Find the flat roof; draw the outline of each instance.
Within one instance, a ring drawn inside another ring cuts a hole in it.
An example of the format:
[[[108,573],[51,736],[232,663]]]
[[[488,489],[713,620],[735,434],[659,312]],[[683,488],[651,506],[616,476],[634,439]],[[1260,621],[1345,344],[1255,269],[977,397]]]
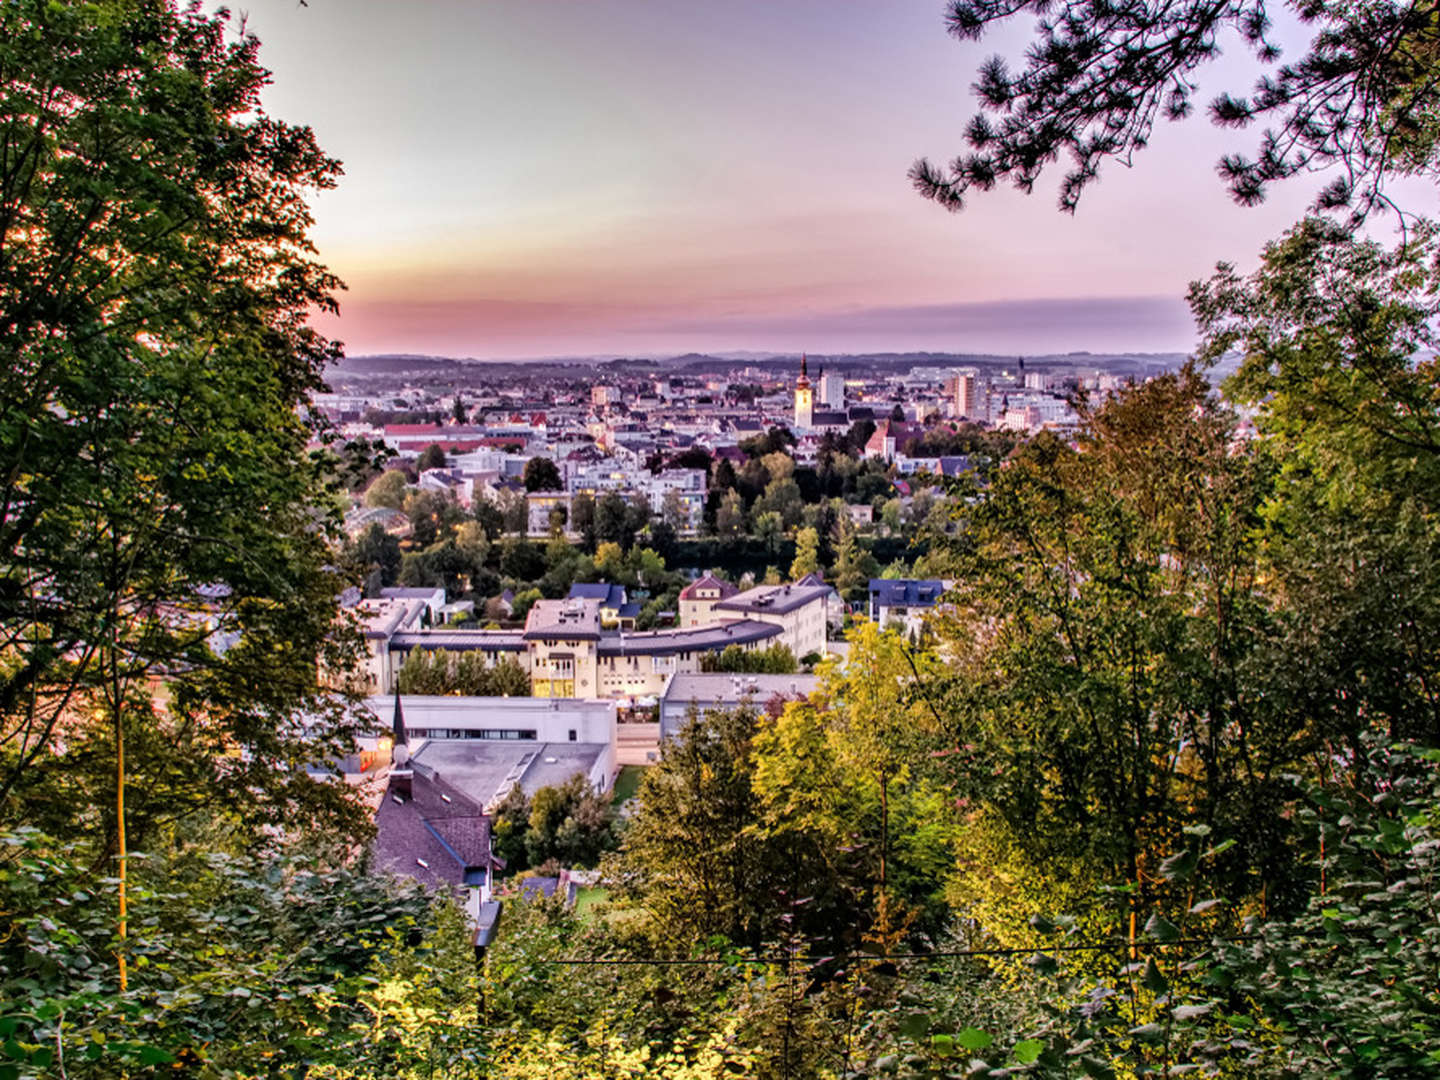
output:
[[[600,606],[597,600],[578,598],[559,600],[539,600],[534,603],[528,615],[523,635],[524,640],[551,639],[593,640],[599,638]]]
[[[447,784],[480,806],[487,806],[499,798],[510,783],[517,783],[530,795],[542,787],[561,785],[577,773],[587,775],[607,749],[606,745],[593,743],[557,743],[513,740],[427,739],[411,759],[416,765],[431,770]]]
[[[800,696],[807,697],[820,687],[820,677],[810,674],[677,673],[671,679],[662,696],[662,701],[667,704],[695,704],[705,706],[729,706],[739,704],[748,699],[761,704],[777,694],[788,697]]]
[[[449,651],[524,651],[526,647],[522,631],[447,630],[409,631],[394,634],[389,640],[389,652],[406,652],[416,649],[441,649]]]
[[[501,697],[401,694],[407,727],[419,728],[464,726],[462,722],[468,720],[478,727],[505,727],[521,723],[533,723],[542,718],[538,714],[553,714],[573,716],[581,714],[606,714],[614,711],[615,703],[610,699],[587,698],[541,698],[525,696]],[[366,706],[387,729],[394,712],[395,695],[375,695],[366,699]]]
[[[784,614],[800,608],[816,600],[826,598],[830,591],[829,586],[789,584],[790,585],[759,586],[717,602],[714,606],[715,610]]]
[[[386,638],[391,636],[411,621],[418,618],[425,605],[420,601],[386,597],[361,599],[352,610],[356,611],[363,622],[365,638]]]
[[[602,637],[598,651],[600,656],[621,656],[670,655],[683,652],[718,650],[732,644],[742,645],[758,643],[779,636],[783,631],[779,625],[745,619],[739,619],[690,628],[618,633]]]

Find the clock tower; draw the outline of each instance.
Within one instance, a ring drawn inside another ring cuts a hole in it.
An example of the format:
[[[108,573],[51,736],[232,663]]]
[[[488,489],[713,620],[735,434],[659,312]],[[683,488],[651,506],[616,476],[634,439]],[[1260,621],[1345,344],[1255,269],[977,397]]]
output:
[[[807,372],[807,360],[802,352],[800,372],[794,391],[794,423],[797,428],[808,429],[812,427],[813,423],[814,394]]]

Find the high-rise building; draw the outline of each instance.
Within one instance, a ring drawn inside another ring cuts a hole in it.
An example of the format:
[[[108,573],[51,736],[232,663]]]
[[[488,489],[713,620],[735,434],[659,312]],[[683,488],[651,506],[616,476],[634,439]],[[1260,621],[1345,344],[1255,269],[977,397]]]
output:
[[[800,373],[796,383],[794,394],[794,423],[797,428],[807,429],[813,426],[814,395],[808,375],[806,356],[802,354]]]
[[[819,378],[819,400],[824,409],[832,411],[842,411],[845,407],[844,377],[834,372],[826,373],[822,367]]]
[[[981,407],[979,396],[982,391],[977,378],[974,374],[961,374],[955,376],[954,404],[956,417],[974,420],[979,420],[987,418],[981,416]]]

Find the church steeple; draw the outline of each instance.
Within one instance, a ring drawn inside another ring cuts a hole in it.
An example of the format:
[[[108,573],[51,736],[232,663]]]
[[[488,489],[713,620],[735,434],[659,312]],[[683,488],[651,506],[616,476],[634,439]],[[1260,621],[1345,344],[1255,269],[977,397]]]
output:
[[[395,696],[393,720],[392,719],[393,742],[395,746],[408,745],[408,734],[405,723],[400,694],[397,687]]]
[[[807,356],[802,352],[800,372],[794,391],[794,419],[795,427],[803,430],[810,429],[813,421],[813,403],[814,397],[807,371]]]

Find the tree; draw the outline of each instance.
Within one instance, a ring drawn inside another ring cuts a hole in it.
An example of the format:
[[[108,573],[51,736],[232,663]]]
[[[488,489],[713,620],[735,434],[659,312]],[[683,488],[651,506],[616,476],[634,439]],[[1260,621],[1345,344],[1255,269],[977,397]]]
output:
[[[580,493],[575,496],[571,503],[570,522],[573,531],[580,534],[583,548],[588,551],[594,551],[597,542],[596,521],[596,503],[592,496],[586,493]]]
[[[789,530],[799,524],[803,511],[804,505],[798,483],[792,478],[787,477],[771,481],[755,504],[752,512],[756,514],[757,528],[759,517],[771,512],[779,519],[782,531]]]
[[[716,934],[753,947],[771,939],[780,926],[784,900],[777,896],[795,868],[778,842],[757,841],[749,832],[759,806],[751,786],[754,765],[752,743],[763,721],[753,708],[692,715],[675,738],[664,745],[660,762],[646,771],[638,793],[638,810],[624,834],[619,859],[607,877],[617,882],[617,892],[646,913],[671,941],[699,941]]]
[[[738,447],[751,458],[756,459],[769,454],[784,452],[795,444],[795,437],[787,429],[779,427],[771,427],[764,434],[755,436],[742,441]]]
[[[1386,181],[1397,175],[1436,175],[1440,86],[1435,79],[1435,30],[1429,6],[1394,0],[1369,5],[1288,3],[1291,14],[1317,29],[1308,53],[1297,61],[1275,67],[1281,53],[1271,33],[1273,1],[1159,0],[1118,9],[1102,0],[1068,0],[1057,9],[1038,0],[952,0],[948,17],[949,31],[961,40],[979,39],[990,26],[1027,10],[1043,16],[1025,68],[1015,73],[997,56],[982,66],[977,87],[983,109],[1000,117],[998,124],[982,113],[972,120],[965,135],[974,153],[956,157],[944,171],[921,159],[910,171],[917,190],[952,210],[961,209],[969,189],[987,190],[1004,179],[1029,192],[1046,165],[1064,152],[1073,164],[1060,189],[1060,208],[1071,212],[1107,157],[1126,163],[1148,143],[1156,119],[1179,120],[1192,113],[1197,69],[1219,56],[1218,38],[1223,31],[1235,31],[1267,69],[1248,98],[1221,93],[1210,105],[1209,114],[1218,125],[1242,127],[1262,119],[1270,122],[1253,160],[1235,154],[1224,157],[1218,167],[1235,200],[1248,206],[1261,201],[1270,183],[1306,171],[1336,167],[1341,174],[1318,199],[1319,208],[1351,206],[1359,217],[1386,201]]]
[[[503,530],[518,537],[523,537],[528,529],[528,504],[524,495],[517,491],[505,487],[499,494],[497,505]]]
[[[835,562],[832,571],[835,586],[845,600],[852,603],[864,599],[868,592],[868,581],[878,573],[879,567],[872,554],[861,543],[848,514],[838,518],[836,527],[838,533]]]
[[[1440,397],[1440,367],[1435,360],[1434,229],[1423,226],[1395,251],[1356,241],[1331,223],[1311,218],[1265,250],[1261,271],[1244,280],[1225,266],[1208,282],[1192,287],[1192,301],[1205,336],[1201,355],[1211,359],[1238,348],[1245,359],[1226,389],[1236,400],[1255,407],[1260,443],[1282,467],[1281,479],[1265,502],[1262,558],[1278,621],[1275,644],[1285,650],[1274,663],[1291,677],[1271,689],[1358,755],[1357,735],[1371,724],[1384,723],[1392,734],[1440,744],[1440,702],[1435,693],[1440,665],[1440,425],[1433,403]]]
[[[723,539],[733,540],[745,535],[745,513],[743,504],[737,492],[731,489],[723,497],[716,516],[716,534]]]
[[[445,468],[447,464],[445,452],[437,443],[431,443],[421,454],[417,461],[416,467],[418,471],[423,472],[428,470]]]
[[[280,123],[258,107],[268,75],[257,61],[258,42],[221,14],[162,3],[86,5],[25,0],[0,13],[3,272],[0,276],[0,455],[6,476],[0,493],[0,813],[9,819],[21,808],[67,835],[84,831],[101,861],[148,831],[201,810],[244,813],[246,828],[327,818],[337,830],[362,826],[348,799],[309,780],[304,764],[345,754],[355,727],[320,675],[346,669],[355,644],[334,622],[341,577],[329,571],[339,522],[326,512],[336,471],[328,455],[306,452],[325,432],[303,407],[339,351],[307,325],[310,311],[333,311],[337,280],[312,258],[306,193],[332,186],[340,167],[318,148],[309,130]],[[52,735],[63,721],[73,755],[53,756]]]
[[[1272,617],[1261,595],[1256,523],[1272,472],[1266,456],[1234,442],[1234,417],[1214,401],[1203,378],[1192,369],[1126,390],[1093,412],[1077,451],[1043,435],[1030,441],[967,511],[967,530],[948,544],[954,618],[944,624],[945,650],[957,659],[953,694],[947,700],[956,745],[973,749],[954,758],[958,777],[1007,777],[974,798],[986,808],[972,835],[998,828],[1026,866],[1051,866],[1073,882],[1130,880],[1137,904],[1183,904],[1156,879],[1157,867],[1183,843],[1182,829],[1199,823],[1238,841],[1216,868],[1226,895],[1277,910],[1294,908],[1307,888],[1287,807],[1296,794],[1284,773],[1309,769],[1325,743],[1323,729],[1286,705],[1284,666],[1271,668]],[[973,903],[1006,902],[981,888]]]
[[[564,486],[558,468],[552,459],[541,457],[533,457],[526,461],[523,473],[523,481],[527,492],[546,491],[561,491]]]
[[[796,537],[796,554],[790,569],[790,578],[797,581],[806,576],[819,571],[819,534],[816,528],[807,526],[798,530]]]
[[[678,491],[668,490],[662,500],[661,519],[675,535],[689,529],[689,517],[684,503]]]
[[[457,426],[466,423],[468,413],[461,394],[457,390],[452,407],[452,417],[453,421]]]
[[[721,491],[734,488],[736,484],[736,475],[733,465],[728,458],[721,457],[716,459],[710,485],[711,491]]]
[[[875,421],[868,419],[855,420],[847,432],[846,441],[851,450],[856,453],[863,453],[865,447],[876,429]]]
[[[629,539],[633,538],[633,532],[627,536],[627,505],[624,497],[614,491],[606,491],[595,504],[595,534],[598,540],[618,543],[623,547],[628,546]]]
[[[365,574],[378,569],[383,585],[393,585],[400,570],[402,556],[398,541],[376,522],[359,537],[355,545],[355,559]]]
[[[519,537],[509,536],[502,541],[499,568],[501,573],[512,579],[519,584],[530,582],[540,577],[546,571],[542,548]]]
[[[384,507],[398,510],[402,508],[404,501],[404,492],[409,480],[402,470],[387,470],[372,483],[365,493],[365,504],[369,507]]]
[[[707,672],[723,672],[761,674],[794,674],[798,669],[797,661],[789,647],[783,644],[776,644],[763,649],[748,650],[733,644],[718,652],[703,653],[701,657],[701,670]]]

